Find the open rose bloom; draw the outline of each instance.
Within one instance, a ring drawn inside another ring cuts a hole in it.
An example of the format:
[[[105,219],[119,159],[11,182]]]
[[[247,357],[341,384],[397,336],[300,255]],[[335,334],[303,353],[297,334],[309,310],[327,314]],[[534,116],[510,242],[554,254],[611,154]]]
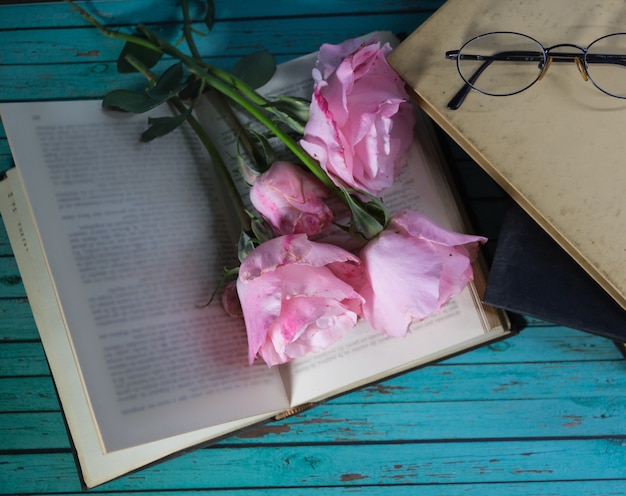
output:
[[[377,194],[392,184],[402,166],[405,155],[413,139],[414,111],[408,100],[402,81],[386,61],[386,56],[391,50],[389,43],[382,46],[377,41],[361,44],[353,39],[338,45],[322,45],[314,73],[315,87],[310,109],[310,116],[305,128],[301,146],[317,160],[335,183]]]
[[[453,297],[460,293],[473,278],[472,263],[476,258],[479,244],[485,242],[487,238],[453,232],[443,229],[421,214],[411,211],[403,211],[394,216],[386,229],[361,251],[360,256],[367,278],[359,290],[365,299],[364,316],[373,328],[388,335],[400,337],[405,335],[412,320],[421,320],[436,312]]]
[[[360,277],[360,261],[356,256],[334,245],[311,242],[304,234],[276,237],[260,245],[245,258],[241,265],[237,282],[237,288],[246,326],[250,363],[259,355],[269,366],[286,362],[311,352],[323,350],[341,338],[353,328],[361,313],[362,298],[353,286]]]

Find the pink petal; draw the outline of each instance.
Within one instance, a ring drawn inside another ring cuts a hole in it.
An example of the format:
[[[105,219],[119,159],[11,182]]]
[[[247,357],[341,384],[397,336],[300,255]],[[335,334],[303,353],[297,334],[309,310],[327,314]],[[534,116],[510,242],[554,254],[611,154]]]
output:
[[[448,246],[464,245],[470,243],[483,243],[487,241],[485,237],[455,232],[447,230],[439,226],[427,217],[415,211],[405,210],[394,215],[391,223],[411,235],[419,237]]]
[[[423,318],[433,312],[437,305],[439,293],[439,275],[441,271],[441,258],[425,243],[416,248],[414,240],[389,232],[383,232],[360,252],[361,259],[369,278],[369,285],[359,289],[366,301],[363,308],[365,319],[378,331],[394,336],[404,336],[413,318]]]

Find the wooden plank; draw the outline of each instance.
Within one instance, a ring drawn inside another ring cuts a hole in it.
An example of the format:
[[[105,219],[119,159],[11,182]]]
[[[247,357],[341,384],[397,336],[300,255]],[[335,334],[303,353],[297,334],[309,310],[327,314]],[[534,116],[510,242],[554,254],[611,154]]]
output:
[[[304,448],[289,446],[218,448],[198,450],[167,462],[166,466],[157,465],[103,485],[98,490],[119,491],[193,490],[200,489],[277,487],[290,488],[385,485],[519,483],[577,480],[624,480],[624,467],[626,463],[626,443],[620,439],[590,439],[586,440],[549,440],[478,443],[471,442],[431,443],[399,443],[309,446]],[[55,453],[0,455],[0,480],[6,481],[2,490],[6,494],[23,494],[81,491],[72,454],[63,452]]]
[[[279,423],[273,423],[253,429],[235,438],[225,440],[222,445],[245,444],[252,440],[258,443],[358,443],[468,440],[502,440],[540,438],[565,438],[601,436],[622,436],[626,431],[626,420],[621,414],[626,406],[626,398],[598,397],[572,397],[561,399],[499,400],[485,401],[481,400],[454,402],[395,403],[393,407],[394,415],[389,416],[389,405],[380,403],[364,404],[358,406],[330,404],[317,407],[304,414],[296,416]]]
[[[324,17],[288,18],[284,19],[266,18],[249,21],[227,21],[216,24],[210,35],[197,37],[196,42],[200,53],[205,57],[240,57],[261,49],[266,49],[276,55],[297,55],[316,51],[322,43],[338,43],[346,39],[378,30],[390,30],[397,33],[410,33],[427,18],[427,14],[417,12],[399,16],[387,13],[332,18]],[[0,52],[0,63],[8,66],[20,64],[54,64],[72,62],[108,62],[117,60],[123,45],[122,41],[103,36],[97,29],[90,27],[78,27],[73,29],[5,30],[0,32],[0,46],[10,47]],[[148,26],[171,43],[176,43],[181,36],[178,27],[163,25]],[[189,52],[184,42],[178,47],[185,52]]]
[[[0,377],[11,377],[49,375],[49,370],[41,342],[13,342],[0,344]]]
[[[581,481],[533,482],[532,484],[516,483],[459,484],[451,485],[440,483],[428,485],[404,483],[396,485],[380,486],[371,486],[367,485],[344,487],[324,487],[322,495],[329,496],[351,494],[373,496],[417,495],[422,496],[448,496],[452,494],[456,496],[500,496],[513,494],[517,496],[545,496],[549,495],[568,496],[621,496],[626,493],[626,483],[622,480],[603,480],[601,481]],[[284,488],[254,488],[253,492],[254,496],[294,496],[294,488]],[[224,490],[211,490],[210,496],[249,496],[252,492],[248,489],[228,489]],[[297,496],[320,496],[320,488],[313,488],[297,487]],[[109,492],[98,490],[97,494],[101,496],[137,496],[136,492]],[[188,491],[167,491],[167,496],[190,496]],[[143,496],[157,496],[162,493],[150,491],[139,493]],[[190,494],[205,493],[202,489]]]
[[[0,175],[5,172],[11,167],[13,166],[13,161],[11,156],[6,138],[0,138]],[[4,134],[4,130],[0,123],[0,134]]]
[[[356,403],[366,401],[375,395],[378,401],[400,402],[459,401],[481,400],[486,401],[525,398],[530,399],[564,398],[577,395],[576,391],[584,391],[586,397],[620,396],[626,389],[626,362],[620,361],[517,363],[469,365],[459,366],[435,365],[391,379],[380,384],[366,387],[349,395],[339,397],[333,400],[338,403]]]
[[[582,360],[619,360],[623,357],[611,340],[586,332],[536,321],[523,330],[519,334],[447,360],[446,364],[457,364],[509,362],[535,362],[565,360],[577,361]]]
[[[61,412],[33,412],[25,414],[6,414],[0,415],[0,436],[2,451],[17,451],[60,450],[70,450],[70,445]]]
[[[18,412],[42,412],[46,411],[55,412],[60,412],[60,407],[51,376],[33,377],[22,377],[18,378],[7,376],[0,376],[0,411],[3,415]]]
[[[6,298],[25,297],[26,295],[20,274],[15,259],[10,256],[5,257],[0,257],[0,298]]]
[[[0,343],[12,340],[35,340],[39,339],[39,335],[34,320],[29,302],[25,297],[20,298],[8,298],[0,299]]]
[[[119,75],[113,62],[105,63],[64,64],[52,70],[45,64],[24,66],[20,67],[19,74],[9,70],[5,66],[0,66],[0,93],[4,102],[13,101],[19,101],[72,99],[79,95],[84,99],[101,99],[105,94],[114,89],[124,88],[141,90],[145,85],[145,78],[131,75],[123,77]],[[225,68],[231,67],[235,63],[235,59],[219,59],[216,65]],[[157,66],[156,72],[163,70],[169,63],[162,63]]]
[[[443,4],[445,0],[370,0],[364,5],[362,0],[344,0],[340,2],[328,0],[320,0],[304,3],[287,0],[277,0],[267,3],[259,2],[255,0],[240,0],[236,2],[216,2],[216,22],[226,19],[246,19],[264,17],[285,17],[321,15],[338,15],[394,12],[401,15],[407,12],[421,11],[430,13]],[[131,1],[103,1],[77,2],[102,22],[113,22],[119,24],[127,24],[133,22],[161,22],[165,19],[181,21],[182,17],[179,2],[172,0],[161,0],[156,10],[153,2],[147,0],[133,0]],[[68,27],[87,24],[69,6],[45,4],[6,5],[0,6],[0,26],[5,29],[43,28],[53,26],[63,26]],[[190,13],[193,20],[200,21],[205,13],[198,2],[190,2]]]
[[[0,217],[0,257],[12,256],[13,252],[11,247],[7,233],[2,223]],[[0,161],[2,158],[0,155]]]
[[[626,418],[621,414],[626,408],[626,397],[613,398],[605,397],[598,398],[574,397],[563,399],[522,400],[409,403],[397,403],[393,406],[394,416],[389,416],[389,404],[365,403],[357,407],[353,405],[327,404],[279,422],[268,423],[222,441],[219,446],[282,445],[334,443],[429,442],[433,441],[550,438],[568,438],[620,436],[626,432]],[[61,412],[26,412],[0,415],[0,437],[4,450],[25,452],[44,449],[64,450],[70,447]]]

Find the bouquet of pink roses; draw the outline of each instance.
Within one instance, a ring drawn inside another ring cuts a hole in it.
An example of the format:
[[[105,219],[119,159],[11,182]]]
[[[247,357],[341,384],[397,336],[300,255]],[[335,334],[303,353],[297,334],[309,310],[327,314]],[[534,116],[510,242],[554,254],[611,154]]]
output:
[[[328,347],[348,333],[363,318],[377,331],[395,337],[405,336],[412,320],[420,320],[438,311],[473,278],[471,264],[485,238],[447,231],[416,211],[389,212],[378,196],[394,183],[413,139],[414,111],[399,77],[385,61],[391,47],[376,40],[349,40],[338,45],[322,44],[313,73],[314,89],[310,103],[286,96],[268,99],[254,90],[272,75],[273,59],[265,52],[246,59],[230,73],[203,63],[194,45],[184,0],[185,36],[192,54],[183,53],[143,25],[136,36],[107,30],[80,7],[74,6],[105,34],[126,40],[119,67],[144,73],[151,84],[143,94],[119,89],[106,96],[104,106],[140,113],[168,101],[179,113],[172,118],[152,119],[143,139],[158,137],[186,122],[197,132],[232,197],[241,222],[242,235],[239,246],[240,266],[227,273],[237,275],[236,281],[226,285],[221,299],[227,312],[245,319],[250,363],[260,356],[270,367]],[[196,101],[209,89],[227,110],[232,106],[247,113],[265,128],[263,134],[243,127],[233,111],[229,114],[254,171],[244,174],[251,182],[249,193],[254,212],[245,209],[228,170],[213,143],[191,113]],[[157,78],[149,70],[164,53],[179,60]],[[290,161],[273,159],[270,136],[278,139],[292,154]],[[253,84],[236,73],[264,75]]]

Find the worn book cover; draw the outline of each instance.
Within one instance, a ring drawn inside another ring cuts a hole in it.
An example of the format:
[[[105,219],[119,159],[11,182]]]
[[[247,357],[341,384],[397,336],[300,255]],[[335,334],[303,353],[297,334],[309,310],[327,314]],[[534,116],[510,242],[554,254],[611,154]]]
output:
[[[390,54],[389,61],[414,92],[415,99],[438,124],[523,207],[526,212],[622,307],[626,307],[626,170],[624,164],[626,145],[622,131],[626,113],[626,100],[609,96],[583,78],[573,58],[566,63],[553,63],[543,78],[524,91],[510,96],[490,96],[471,90],[460,108],[451,111],[446,105],[464,84],[455,61],[446,57],[446,51],[457,50],[473,37],[493,31],[515,31],[534,38],[546,47],[567,44],[551,51],[573,53],[583,58],[586,46],[604,35],[623,31],[626,19],[626,6],[619,0],[591,3],[581,0],[484,0],[480,1],[450,0]],[[616,78],[624,77],[620,64],[614,64],[618,70]],[[480,79],[489,78],[487,69]]]
[[[494,258],[491,265],[483,300],[488,304],[510,311],[600,335],[622,343],[626,341],[626,311],[612,298],[535,222],[517,204],[512,203],[507,210],[502,225]]]

